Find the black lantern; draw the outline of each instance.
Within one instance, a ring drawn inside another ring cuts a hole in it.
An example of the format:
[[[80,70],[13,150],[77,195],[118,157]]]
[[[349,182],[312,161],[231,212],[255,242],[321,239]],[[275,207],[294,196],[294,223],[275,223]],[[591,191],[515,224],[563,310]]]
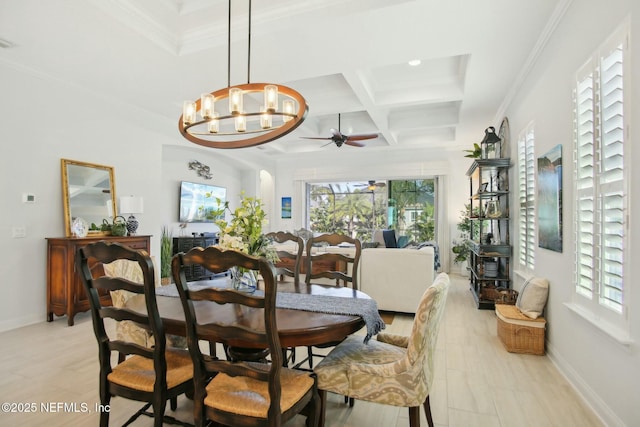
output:
[[[481,157],[484,159],[493,159],[501,157],[501,140],[496,133],[494,127],[490,125],[485,131],[485,135],[481,143]]]

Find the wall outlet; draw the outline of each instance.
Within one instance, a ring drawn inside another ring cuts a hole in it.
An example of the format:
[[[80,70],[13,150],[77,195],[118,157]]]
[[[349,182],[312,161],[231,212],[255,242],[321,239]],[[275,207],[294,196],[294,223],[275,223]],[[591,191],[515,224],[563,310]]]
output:
[[[12,230],[12,237],[15,238],[22,238],[26,237],[26,228],[24,227],[13,227]]]

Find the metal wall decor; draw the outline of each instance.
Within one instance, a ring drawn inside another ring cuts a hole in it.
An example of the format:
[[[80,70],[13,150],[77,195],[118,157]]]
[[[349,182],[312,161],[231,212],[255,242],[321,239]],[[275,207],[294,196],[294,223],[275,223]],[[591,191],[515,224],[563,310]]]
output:
[[[188,164],[190,170],[195,170],[198,175],[199,176],[205,179],[212,179],[212,174],[210,171],[210,167],[201,163],[201,162],[197,161],[193,160],[195,161],[190,161]]]

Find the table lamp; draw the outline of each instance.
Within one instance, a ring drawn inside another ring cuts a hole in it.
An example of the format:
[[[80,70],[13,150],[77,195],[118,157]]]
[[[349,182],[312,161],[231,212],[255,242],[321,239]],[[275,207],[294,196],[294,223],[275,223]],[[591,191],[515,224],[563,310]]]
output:
[[[143,198],[135,196],[126,196],[120,198],[120,214],[123,215],[129,214],[129,218],[128,216],[126,226],[129,235],[135,235],[139,225],[139,221],[135,218],[134,214],[139,214],[143,213]]]

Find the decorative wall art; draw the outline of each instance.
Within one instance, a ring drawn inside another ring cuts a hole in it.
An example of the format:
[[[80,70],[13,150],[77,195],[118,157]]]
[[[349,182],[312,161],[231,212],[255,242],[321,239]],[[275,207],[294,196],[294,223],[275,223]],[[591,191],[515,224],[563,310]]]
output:
[[[197,174],[197,175],[205,179],[212,179],[212,174],[210,170],[210,167],[198,161],[194,160],[188,163],[189,169],[191,170],[195,170]]]
[[[537,162],[538,166],[538,199],[537,219],[538,225],[538,246],[547,249],[558,252],[562,252],[562,146],[558,145],[542,156],[538,158]]]
[[[292,218],[292,201],[291,197],[282,197],[281,206],[281,218],[285,218],[287,219]]]

